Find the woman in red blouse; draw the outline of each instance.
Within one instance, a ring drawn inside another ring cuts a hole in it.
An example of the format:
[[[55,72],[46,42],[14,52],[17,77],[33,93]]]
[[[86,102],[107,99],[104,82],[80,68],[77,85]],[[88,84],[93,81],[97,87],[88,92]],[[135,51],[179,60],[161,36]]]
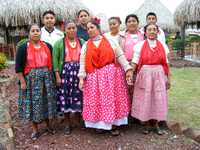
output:
[[[72,125],[71,114],[75,115],[78,122],[80,122],[80,120],[82,109],[82,91],[78,88],[79,82],[78,73],[80,65],[79,62],[80,55],[81,51],[81,47],[84,42],[84,40],[77,37],[77,29],[76,25],[72,20],[71,22],[70,20],[65,22],[65,37],[57,41],[54,46],[53,51],[53,66],[56,78],[56,82],[58,87],[57,96],[58,112],[64,115],[65,117],[64,121],[65,127],[64,133],[66,134],[70,134],[71,133]]]
[[[32,123],[33,132],[31,136],[32,139],[35,140],[40,136],[38,129],[38,123],[45,121],[47,126],[47,131],[52,133],[52,129],[49,124],[49,119],[51,119],[55,116],[56,112],[56,107],[55,94],[53,82],[52,69],[52,65],[51,52],[52,48],[49,44],[42,41],[40,39],[41,32],[39,26],[35,24],[31,26],[29,33],[29,40],[18,48],[16,58],[16,72],[19,79],[19,98],[18,102],[19,110],[20,117],[21,117],[25,120],[31,121]]]
[[[129,104],[125,81],[124,77],[123,77],[119,68],[119,63],[126,72],[126,77],[127,81],[131,80],[132,76],[132,68],[129,64],[125,57],[121,48],[118,43],[101,35],[100,25],[94,20],[87,24],[88,33],[91,38],[82,46],[80,60],[80,68],[78,76],[80,80],[79,82],[79,86],[83,91],[83,113],[82,113],[86,128],[92,128],[96,129],[101,132],[105,130],[111,131],[111,135],[119,135],[119,131],[113,126],[119,126],[128,124]]]
[[[137,65],[137,76],[135,84],[133,98],[132,111],[131,115],[136,118],[144,122],[146,126],[145,127],[144,133],[148,133],[153,129],[149,127],[150,120],[157,134],[163,134],[162,130],[160,130],[158,122],[161,121],[165,121],[167,118],[167,111],[168,105],[167,94],[167,90],[170,88],[169,71],[167,55],[169,50],[165,43],[163,43],[157,40],[158,26],[152,24],[148,24],[145,28],[145,34],[147,39],[139,43],[134,46],[134,55],[132,60],[132,64],[135,71]]]

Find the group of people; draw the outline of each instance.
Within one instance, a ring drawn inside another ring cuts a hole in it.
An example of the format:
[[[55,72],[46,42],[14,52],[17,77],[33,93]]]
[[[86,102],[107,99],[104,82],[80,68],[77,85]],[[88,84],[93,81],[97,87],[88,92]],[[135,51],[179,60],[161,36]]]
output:
[[[168,108],[167,91],[170,87],[168,56],[169,50],[165,42],[165,35],[161,28],[156,25],[157,18],[155,13],[151,12],[146,16],[147,24],[144,28],[139,29],[139,20],[136,14],[131,14],[125,18],[126,30],[122,32],[120,28],[121,21],[119,17],[111,17],[108,21],[110,32],[106,33],[101,32],[99,19],[92,19],[87,10],[80,10],[77,15],[78,19],[78,24],[71,20],[65,20],[65,33],[62,32],[55,28],[56,17],[54,12],[49,10],[43,14],[43,20],[44,26],[40,29],[39,25],[35,24],[31,25],[29,32],[29,39],[19,46],[16,57],[16,72],[19,79],[19,94],[18,105],[20,117],[27,121],[31,121],[33,130],[31,137],[34,141],[41,135],[37,125],[42,122],[46,122],[46,131],[53,134],[55,129],[52,122],[58,114],[64,114],[63,124],[65,125],[64,132],[66,135],[71,133],[72,122],[71,113],[80,118],[84,121],[84,127],[89,128],[94,128],[98,132],[110,131],[112,135],[120,135],[117,126],[127,125],[130,116],[140,121],[144,126],[143,133],[147,134],[153,131],[162,136],[163,132],[159,126],[159,121],[166,121]]]

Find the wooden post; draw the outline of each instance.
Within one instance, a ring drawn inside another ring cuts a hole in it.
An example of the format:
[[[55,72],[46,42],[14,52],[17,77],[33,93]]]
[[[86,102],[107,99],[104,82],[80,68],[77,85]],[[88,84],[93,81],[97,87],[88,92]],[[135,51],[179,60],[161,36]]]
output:
[[[181,50],[181,54],[182,52],[181,57],[183,57],[185,56],[185,33],[186,23],[184,23],[181,27],[181,38],[183,42],[183,50]]]
[[[197,51],[197,57],[199,61],[200,59],[200,42],[198,42]]]
[[[193,42],[192,45],[192,58],[195,59],[197,58],[197,53],[198,43],[197,42]]]
[[[5,27],[6,35],[5,40],[6,38],[5,42],[6,40],[6,44],[9,44],[9,36],[8,27]]]

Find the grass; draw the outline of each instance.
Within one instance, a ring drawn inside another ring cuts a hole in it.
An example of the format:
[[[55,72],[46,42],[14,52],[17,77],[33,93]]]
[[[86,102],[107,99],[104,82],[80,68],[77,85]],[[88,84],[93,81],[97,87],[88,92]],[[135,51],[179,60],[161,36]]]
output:
[[[183,123],[185,126],[194,128],[199,129],[200,129],[200,68],[171,68],[171,88],[169,92],[169,120]]]

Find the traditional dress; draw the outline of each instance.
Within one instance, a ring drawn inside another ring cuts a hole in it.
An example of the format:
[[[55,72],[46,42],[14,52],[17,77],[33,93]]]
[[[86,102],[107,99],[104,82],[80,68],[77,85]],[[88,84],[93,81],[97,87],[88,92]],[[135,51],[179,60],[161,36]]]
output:
[[[79,86],[78,88],[79,82],[78,73],[80,65],[79,66],[79,61],[81,49],[81,45],[85,42],[84,41],[77,38],[76,39],[76,44],[73,48],[70,44],[69,39],[66,37],[55,43],[53,51],[53,57],[54,71],[59,71],[61,79],[61,85],[58,89],[58,98],[57,102],[58,106],[58,111],[61,112],[67,113],[68,112],[81,112],[82,110],[82,91],[80,91]]]
[[[50,44],[51,44],[52,48],[54,46],[55,42],[64,37],[64,36],[63,32],[62,32],[54,27],[53,31],[49,32],[45,27],[42,27],[41,30],[41,40],[46,42]]]
[[[108,32],[103,35],[108,39],[112,39],[114,42],[119,43],[119,44],[122,48],[122,42],[123,42],[125,37],[124,34],[125,33],[120,32],[116,35],[114,36],[110,33],[112,32]]]
[[[106,38],[111,40],[119,44],[119,45],[122,49],[124,46],[125,38],[124,33],[120,32],[116,35],[115,36],[111,35],[111,32],[107,32],[109,33],[105,33],[104,35]],[[116,76],[121,76],[123,81],[124,79],[125,73],[123,69],[119,64],[117,69],[120,70],[116,72],[121,74],[118,75]],[[129,87],[126,83],[126,82],[124,83],[128,86],[126,86],[127,91],[130,89],[127,87]],[[132,98],[131,96],[130,101]]]
[[[85,122],[86,127],[90,128],[94,128],[107,130],[111,130],[113,125],[124,125],[128,123],[127,119],[129,112],[129,102],[126,87],[125,81],[121,71],[116,63],[116,58],[123,67],[125,71],[132,68],[131,67],[124,57],[123,52],[118,44],[109,39],[109,40],[104,37],[95,41],[89,40],[82,48],[81,53],[80,66],[79,77],[85,78],[84,84],[83,95],[83,119]]]
[[[40,41],[40,48],[35,48],[31,42],[26,43],[20,46],[20,47],[17,52],[16,59],[16,71],[17,73],[22,72],[24,75],[27,87],[27,90],[22,90],[20,86],[19,90],[19,100],[18,98],[19,115],[25,120],[32,121],[38,123],[39,123],[47,119],[52,119],[56,114],[56,109],[55,88],[53,82],[51,55],[50,49],[49,49],[51,46],[44,42]]]
[[[133,48],[135,44],[137,44],[139,42],[144,40],[144,37],[139,31],[135,34],[131,34],[127,32],[125,33],[125,37],[123,43],[123,47],[124,53],[128,61],[131,62],[132,59],[134,54]]]
[[[87,30],[87,29],[84,28],[80,25],[78,25],[77,28],[77,36],[80,38],[85,40],[86,42],[89,38],[89,36]]]
[[[123,48],[122,46],[125,55],[128,61],[131,62],[132,59],[134,54],[134,50],[133,47],[139,42],[144,40],[144,37],[139,31],[135,34],[131,34],[127,32],[126,32],[122,42],[122,44]],[[132,100],[134,88],[134,86],[130,85],[128,85],[128,91],[130,100]],[[136,74],[134,74],[134,80],[133,78],[134,82],[136,78]]]
[[[137,72],[138,70],[138,72],[134,88],[133,101],[132,110],[131,115],[136,118],[142,121],[148,121],[152,119],[159,121],[165,121],[167,118],[168,102],[166,85],[167,77],[169,73],[167,54],[169,53],[169,49],[165,43],[162,43],[158,40],[145,40],[145,41],[138,43],[134,48],[134,56],[132,60],[132,62],[137,64],[138,66]]]

